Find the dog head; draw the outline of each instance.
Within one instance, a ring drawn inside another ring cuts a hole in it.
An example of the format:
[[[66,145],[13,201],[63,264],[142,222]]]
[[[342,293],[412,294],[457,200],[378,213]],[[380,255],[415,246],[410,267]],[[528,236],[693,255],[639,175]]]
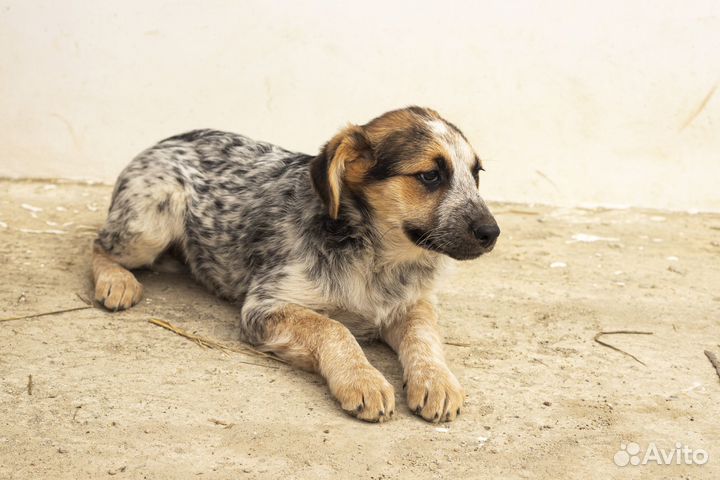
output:
[[[495,220],[479,193],[479,172],[483,169],[480,160],[461,131],[434,111],[426,108],[410,107],[385,113],[362,126],[350,125],[328,142],[310,165],[311,176],[315,189],[327,207],[330,217],[337,220],[344,202],[354,201],[368,207],[383,239],[394,244],[394,248],[412,250],[417,248],[441,253],[460,260],[471,259],[492,250],[500,231]]]

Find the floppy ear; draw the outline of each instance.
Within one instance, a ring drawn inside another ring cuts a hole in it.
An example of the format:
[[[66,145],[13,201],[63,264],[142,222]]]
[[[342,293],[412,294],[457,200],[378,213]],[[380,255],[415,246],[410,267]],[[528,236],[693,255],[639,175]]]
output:
[[[339,213],[341,192],[346,181],[359,180],[365,170],[374,163],[370,142],[361,126],[350,125],[335,136],[323,147],[319,155],[310,162],[310,172],[313,185],[318,194],[325,204],[331,218],[337,219]]]

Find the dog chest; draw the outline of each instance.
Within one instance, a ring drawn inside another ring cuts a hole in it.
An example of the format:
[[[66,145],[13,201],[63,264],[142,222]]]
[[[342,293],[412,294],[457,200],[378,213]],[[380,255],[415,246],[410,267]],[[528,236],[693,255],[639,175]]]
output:
[[[421,297],[430,288],[432,281],[432,272],[427,269],[409,267],[380,269],[374,270],[368,265],[359,263],[328,275],[319,276],[311,274],[312,269],[300,264],[295,264],[286,268],[284,277],[277,289],[278,299],[284,302],[302,305],[330,316],[348,325],[353,331],[364,327],[377,328],[401,315]]]

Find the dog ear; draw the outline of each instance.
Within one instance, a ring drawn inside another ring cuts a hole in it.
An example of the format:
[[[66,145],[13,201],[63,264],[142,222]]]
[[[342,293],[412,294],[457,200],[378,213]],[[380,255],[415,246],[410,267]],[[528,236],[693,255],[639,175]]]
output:
[[[323,147],[319,155],[310,162],[310,172],[313,185],[318,194],[325,204],[331,218],[337,219],[339,213],[341,192],[345,183],[356,183],[361,180],[362,174],[374,163],[370,141],[361,126],[350,125],[335,136]]]

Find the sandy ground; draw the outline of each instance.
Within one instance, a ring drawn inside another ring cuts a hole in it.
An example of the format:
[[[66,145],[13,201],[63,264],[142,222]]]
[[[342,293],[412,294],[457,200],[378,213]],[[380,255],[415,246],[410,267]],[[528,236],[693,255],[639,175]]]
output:
[[[590,210],[495,204],[493,209],[504,232],[495,251],[487,257],[459,265],[441,286],[440,307],[449,363],[467,390],[467,405],[456,423],[431,425],[412,415],[404,405],[400,368],[390,349],[380,344],[365,345],[368,356],[395,386],[399,408],[395,420],[385,424],[365,424],[344,415],[319,378],[264,359],[204,349],[147,321],[155,317],[232,345],[237,344],[237,310],[212,296],[183,275],[145,271],[138,274],[146,289],[146,299],[130,311],[112,314],[97,308],[0,324],[0,479],[54,478],[416,478],[720,478],[720,380],[702,350],[720,351],[720,215],[628,210]],[[109,186],[0,181],[0,318],[84,306],[78,295],[89,296],[88,254],[93,232],[103,220],[110,193]],[[652,445],[670,451],[678,443],[710,454],[706,465],[646,465],[618,467],[612,462],[622,443],[637,442],[644,453]],[[637,356],[645,365],[592,341],[597,331],[646,330],[655,334],[604,336],[604,340]]]

